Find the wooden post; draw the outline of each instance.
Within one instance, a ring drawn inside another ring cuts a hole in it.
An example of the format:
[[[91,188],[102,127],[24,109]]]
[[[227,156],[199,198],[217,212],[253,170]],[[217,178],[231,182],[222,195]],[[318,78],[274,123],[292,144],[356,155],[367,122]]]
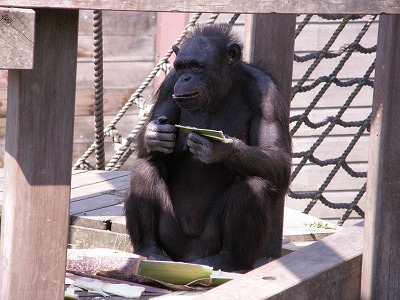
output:
[[[156,48],[156,64],[163,57],[167,51],[171,49],[177,38],[182,32],[189,20],[189,13],[180,13],[158,12],[157,15],[157,25]],[[162,71],[158,76],[154,78],[154,92],[156,92],[164,79],[166,79]],[[173,54],[170,60],[171,65],[172,64],[175,56],[175,54]]]
[[[277,81],[282,91],[287,102],[288,107],[290,107],[290,98],[292,78],[296,16],[294,15],[258,14],[260,15],[246,15],[245,28],[244,60],[250,62],[258,62],[265,63],[271,74]],[[278,200],[272,214],[272,231],[267,243],[266,256],[280,257],[281,253],[283,226],[284,196]]]
[[[72,154],[74,106],[76,73],[78,18],[78,10],[51,10],[37,9],[36,14],[34,63],[33,70],[9,70],[7,126],[6,137],[5,172],[0,251],[0,300],[20,299],[63,299],[68,228]]]
[[[362,274],[361,299],[400,299],[400,203],[399,199],[400,191],[400,166],[399,162],[400,152],[400,33],[400,15],[381,15],[379,21],[378,45],[375,77],[373,111],[371,124],[369,161],[367,185],[367,206],[365,224],[365,232]]]
[[[31,69],[33,65],[33,51],[34,29],[35,11],[28,9],[20,9],[0,8],[0,69]]]

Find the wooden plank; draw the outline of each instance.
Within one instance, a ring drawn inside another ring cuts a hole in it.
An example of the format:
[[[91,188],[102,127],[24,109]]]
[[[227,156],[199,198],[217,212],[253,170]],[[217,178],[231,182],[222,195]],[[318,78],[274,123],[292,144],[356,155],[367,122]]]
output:
[[[157,33],[157,29],[156,22],[157,22],[156,13],[152,12],[126,11],[103,11],[103,34],[106,35],[154,35]],[[79,35],[93,35],[93,10],[80,10],[79,29]]]
[[[333,21],[325,20],[317,16],[313,16],[311,20],[307,24],[296,39],[296,43],[295,50],[298,54],[303,52],[308,52],[322,49],[331,37],[334,32],[339,25],[341,20]],[[330,48],[330,50],[337,50],[342,46],[353,41],[359,33],[367,20],[369,19],[369,15],[360,20],[349,21]],[[374,22],[363,37],[359,44],[365,47],[371,47],[377,44],[378,21],[374,21]],[[305,16],[303,15],[298,17],[298,20],[302,20]],[[318,20],[318,22],[313,22],[313,20]]]
[[[68,245],[71,248],[81,249],[100,248],[106,248],[129,252],[132,253],[133,249],[129,239],[129,235],[125,234],[103,230],[94,229],[77,226],[70,226],[70,230],[69,234]],[[45,298],[48,299],[64,299],[60,297],[61,298]]]
[[[318,148],[314,151],[314,156],[320,159],[324,160],[326,159],[340,157],[344,151],[348,146],[353,138],[354,137],[349,135],[345,135],[339,136],[334,135],[332,136],[327,136]],[[368,154],[369,136],[365,135],[360,138],[350,154],[347,157],[346,161],[351,162],[368,162]],[[294,150],[295,152],[308,151],[315,142],[319,136],[313,136],[309,137],[293,138]],[[297,163],[296,158],[292,162]]]
[[[354,53],[349,59],[338,74],[337,77],[340,81],[347,80],[354,78],[361,78],[373,62],[376,54],[368,54]],[[309,79],[314,80],[322,76],[327,76],[334,71],[343,57],[340,56],[335,58],[322,60],[316,69],[310,74]],[[293,80],[297,81],[301,79],[310,66],[315,60],[311,60],[303,63],[296,63],[293,72]],[[319,85],[323,87],[323,84]],[[372,72],[372,77],[374,74]],[[355,86],[354,84],[353,90]]]
[[[92,172],[79,174],[73,177],[71,196],[70,215],[85,215],[92,210],[102,209],[122,203],[129,184],[130,177],[128,176],[128,172],[96,172]]]
[[[333,107],[337,108],[342,106],[346,100],[354,90],[355,86],[349,87],[339,87],[332,85],[325,93],[323,97],[319,101],[317,105],[317,109]],[[357,95],[352,102],[351,107],[370,107],[372,103],[373,93],[373,88],[365,85]],[[291,109],[298,109],[302,108],[304,110],[311,102],[320,90],[320,88],[318,88],[306,93],[298,93],[294,98],[291,103]],[[308,85],[313,82],[309,81],[304,84]],[[294,82],[293,85],[297,83]]]
[[[134,91],[139,85],[137,86],[132,86],[129,88],[108,88],[104,90],[103,107],[105,117],[110,116],[115,116],[130,98]],[[87,89],[78,89],[76,92],[76,97],[77,101],[75,105],[75,116],[79,117],[82,116],[88,116],[87,121],[91,122],[90,129],[94,132],[93,101],[93,89],[85,88]],[[141,94],[151,104],[153,96],[153,91],[151,88],[146,90]],[[122,120],[132,114],[137,116],[139,110],[136,104],[133,104],[127,113],[127,114]],[[1,91],[0,94],[0,117],[4,109],[1,100]],[[130,123],[131,127],[136,125],[136,123]],[[81,128],[76,128],[76,132]],[[84,121],[80,120],[81,125]],[[76,122],[75,126],[79,124]]]
[[[400,121],[399,117],[400,111],[400,16],[381,16],[378,40],[378,46],[373,111],[373,116],[371,124],[371,137],[367,189],[367,208],[365,226],[365,236],[363,264],[362,289],[361,295],[363,299],[400,299],[400,267],[398,254],[400,253],[400,241],[399,237],[400,227],[399,219],[400,203],[398,196],[400,192],[400,166],[399,162],[400,150]]]
[[[227,13],[220,13],[216,19],[216,23],[228,23],[234,15],[231,13],[225,14]],[[241,33],[243,33],[243,35],[238,35],[243,39],[244,37],[244,30],[245,18],[245,14],[241,14],[235,23],[234,27],[236,31],[238,26],[242,28]],[[202,12],[202,13],[199,19],[198,18],[198,23],[202,24],[206,23],[213,14],[213,13]],[[190,19],[193,17],[195,13],[190,13]]]
[[[112,224],[111,225],[111,231],[119,233],[122,233],[127,234],[126,223],[126,219],[125,215],[114,218],[114,219],[111,220]]]
[[[338,232],[344,229],[331,223],[323,222],[323,224],[327,226],[331,226],[331,228],[318,228],[309,225],[317,222],[321,222],[321,220],[311,215],[309,215],[296,211],[285,206],[284,213],[284,221],[283,238],[289,242],[310,241],[315,241],[320,240],[330,235]]]
[[[131,88],[139,85],[147,78],[147,74],[150,73],[154,66],[153,62],[128,62],[120,61],[118,62],[109,62],[104,64],[104,88],[106,89],[111,87],[114,88],[118,87],[121,88]],[[78,65],[77,73],[82,74],[77,82],[77,88],[79,89],[86,88],[92,85],[93,77],[93,66],[92,62],[83,62]],[[122,73],[124,76],[120,77]]]
[[[77,190],[82,187],[91,187],[95,186],[101,189],[98,191],[106,191],[113,187],[113,183],[119,180],[125,181],[130,179],[129,178],[128,172],[115,172],[93,171],[88,172],[84,172],[77,174],[72,177],[72,182],[71,184],[72,190]],[[90,176],[87,175],[90,174]],[[104,184],[104,186],[101,185]]]
[[[25,9],[20,9],[0,8],[0,41],[1,45],[0,50],[0,69],[31,69],[33,66],[33,54],[35,17],[35,13],[33,10]]]
[[[70,215],[80,214],[95,209],[105,208],[111,206],[122,203],[124,199],[124,196],[127,190],[121,190],[117,193],[113,194],[107,194],[97,195],[97,197],[83,197],[78,200],[71,202],[70,211]]]
[[[247,50],[243,55],[245,61],[254,62],[262,61],[267,59],[271,68],[271,74],[277,81],[286,101],[289,113],[290,101],[290,93],[292,78],[295,29],[296,15],[274,15],[260,14],[258,15],[250,15],[246,16],[246,36],[244,49]],[[265,252],[266,257],[280,257],[282,246],[283,216],[284,208],[284,196],[279,199],[277,199],[271,213],[271,231],[267,238],[267,248]]]
[[[78,213],[72,216],[71,217],[71,225],[104,230],[110,230],[121,233],[126,233],[125,222],[124,222],[123,226],[114,226],[114,220],[117,218],[121,218],[125,219],[123,203],[119,202],[119,203],[104,207],[94,209],[90,208],[90,210]]]
[[[166,0],[162,1],[156,0],[137,1],[123,0],[116,2],[113,0],[104,0],[100,2],[97,0],[62,0],[55,2],[51,2],[43,0],[0,0],[0,6],[9,7],[25,7],[34,8],[43,7],[56,8],[79,9],[121,10],[148,11],[185,12],[225,12],[262,13],[280,13],[297,14],[301,13],[328,14],[379,14],[383,13],[394,14],[400,14],[400,6],[397,0],[354,0],[350,3],[345,0],[324,0],[320,1],[310,0],[291,0],[279,2],[272,0],[259,0],[241,1],[223,0],[216,2],[207,2],[199,0],[185,0],[181,1],[171,0]]]
[[[88,217],[96,218],[100,216],[110,219],[110,220],[115,218],[116,217],[124,217],[124,204],[122,203],[118,203],[118,204],[110,206],[103,208],[95,209],[88,211],[84,213],[79,213],[75,215],[78,218],[83,218],[81,217],[90,218]]]
[[[290,188],[294,191],[315,191],[319,189],[326,179],[334,166],[321,167],[314,165],[305,165],[297,176],[293,181]],[[326,189],[326,190],[331,191],[336,191],[355,190],[356,187],[361,188],[365,182],[366,178],[354,178],[349,175],[341,167],[336,175],[331,181]],[[367,164],[349,164],[355,171],[363,171],[365,172],[367,168]]]
[[[5,185],[2,215],[0,253],[0,299],[8,300],[15,299],[28,299],[34,296],[41,299],[62,299],[64,295],[64,284],[69,211],[74,106],[78,15],[78,10],[36,10],[34,70],[13,70],[9,72],[8,109],[5,167]]]
[[[83,216],[71,216],[71,219],[70,224],[76,226],[95,229],[102,230],[108,230],[110,229],[111,219],[109,216],[95,215],[97,216],[86,216],[85,213],[82,213]]]
[[[103,34],[104,62],[123,61],[127,62],[154,61],[154,48],[155,50],[154,41],[154,36],[141,34],[121,35],[107,35]],[[78,49],[78,62],[83,62],[85,57],[88,62],[92,56],[93,57],[93,36],[80,35],[78,41],[79,48]]]
[[[128,100],[140,84],[136,85],[132,85],[129,87],[112,87],[105,89],[104,94],[104,116],[115,116],[120,110],[123,105],[125,105]],[[75,107],[76,111],[76,116],[93,116],[93,103],[90,107],[90,100],[93,102],[93,90],[90,90],[88,87],[83,89],[77,89],[76,94],[77,99],[79,99],[79,103],[77,103]],[[150,86],[150,88],[144,90],[142,94],[143,98],[149,103],[153,103],[153,90]],[[137,116],[139,110],[136,104],[133,104],[129,110],[128,110],[127,114],[136,114]],[[0,105],[0,112],[2,108]]]
[[[363,228],[362,224],[357,225],[334,234],[305,248],[296,251],[277,260],[271,262],[242,276],[203,294],[199,299],[277,299],[360,299],[361,258],[363,249]]]

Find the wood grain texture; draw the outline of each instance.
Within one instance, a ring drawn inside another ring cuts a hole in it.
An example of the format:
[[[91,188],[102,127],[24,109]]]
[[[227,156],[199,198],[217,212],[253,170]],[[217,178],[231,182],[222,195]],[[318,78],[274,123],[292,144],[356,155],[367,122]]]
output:
[[[206,293],[195,299],[227,299],[231,300],[238,299],[276,299],[283,300],[290,299],[294,300],[313,299],[359,299],[360,293],[361,261],[363,246],[363,228],[362,224],[357,225],[334,234],[309,246],[271,262],[263,266]]]
[[[290,93],[292,78],[294,47],[294,36],[296,19],[296,15],[276,15],[261,14],[257,15],[249,15],[246,19],[245,49],[247,49],[243,56],[245,61],[252,62],[263,62],[268,61],[272,76],[276,79],[283,94],[289,113],[290,101]],[[284,207],[284,196],[279,199],[277,199],[271,213],[272,218],[271,223],[272,224],[270,233],[267,239],[267,248],[265,251],[265,257],[280,257],[282,248],[283,215]]]
[[[69,242],[68,244],[70,248],[80,249],[95,248],[106,248],[129,252],[131,253],[133,252],[133,248],[130,242],[129,237],[127,234],[112,232],[108,231],[82,227],[72,225],[70,227],[69,238]],[[61,298],[44,298],[47,299],[64,299],[60,297]]]
[[[64,283],[69,214],[69,205],[71,174],[75,86],[78,12],[74,10],[36,10],[34,70],[14,70],[9,72],[8,95],[9,99],[6,137],[5,178],[4,200],[2,210],[0,254],[0,299],[8,300],[15,299],[29,299],[33,297],[41,299],[62,299],[64,294]]]
[[[399,234],[400,230],[399,216],[400,212],[400,203],[399,199],[400,189],[400,166],[399,162],[400,150],[400,121],[399,117],[400,111],[400,16],[381,16],[379,30],[376,75],[372,118],[371,125],[369,161],[367,188],[367,206],[365,226],[365,250],[363,260],[362,293],[362,299],[400,299],[400,266],[399,262],[400,244]]]
[[[181,1],[171,0],[166,0],[162,1],[156,0],[137,1],[127,0],[120,1],[110,0],[104,0],[100,2],[97,0],[62,0],[51,2],[47,0],[0,0],[0,6],[11,7],[28,7],[32,8],[39,7],[76,9],[126,10],[143,11],[189,12],[232,12],[255,13],[294,13],[292,14],[305,13],[350,14],[376,14],[385,13],[396,14],[400,13],[400,3],[396,0],[354,0],[350,2],[346,0],[324,0],[320,1],[310,0],[290,0],[286,1],[266,0],[236,1],[224,0],[211,2],[200,0],[185,0]]]
[[[34,30],[35,20],[35,11],[28,9],[20,9],[0,8],[0,69],[31,69],[33,65]]]

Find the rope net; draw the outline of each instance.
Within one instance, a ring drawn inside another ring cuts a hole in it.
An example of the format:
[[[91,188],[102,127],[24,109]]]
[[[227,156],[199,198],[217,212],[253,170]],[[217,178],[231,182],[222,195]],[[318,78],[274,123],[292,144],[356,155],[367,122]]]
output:
[[[292,183],[287,199],[294,203],[295,208],[308,214],[314,210],[320,211],[327,219],[335,215],[340,226],[354,214],[364,218],[364,212],[360,203],[366,190],[367,146],[372,99],[374,63],[376,48],[376,16],[300,15],[297,22],[292,91],[290,124],[294,147],[292,174]],[[110,123],[104,127],[104,138],[110,138],[114,146],[114,152],[104,169],[118,171],[130,157],[134,157],[137,134],[146,122],[151,106],[142,95],[144,91],[159,72],[168,73],[171,68],[169,61],[172,49],[163,56],[140,86],[131,96]],[[243,27],[243,21],[238,25],[239,14],[227,15],[198,13],[193,16],[173,45],[179,45],[192,27],[199,23],[227,22],[232,26]],[[73,166],[74,169],[94,169],[104,165],[96,159],[95,163],[89,162],[89,157],[102,147],[101,135],[96,128],[96,140]],[[126,137],[122,137],[117,128],[118,123],[132,106],[139,107],[139,121]],[[332,34],[319,36],[315,45],[309,41],[318,31],[323,25],[332,30]],[[98,12],[95,12],[95,31],[99,40],[98,19]],[[98,58],[95,62],[95,70],[101,70],[102,59]],[[362,40],[374,41],[374,45],[363,45]],[[94,103],[102,109],[97,96]]]

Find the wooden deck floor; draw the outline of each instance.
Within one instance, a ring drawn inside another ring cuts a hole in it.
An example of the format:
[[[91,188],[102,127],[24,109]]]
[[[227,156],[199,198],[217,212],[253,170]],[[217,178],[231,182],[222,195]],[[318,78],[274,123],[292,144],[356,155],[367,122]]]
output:
[[[125,221],[123,205],[123,201],[126,190],[129,184],[129,173],[124,171],[115,172],[101,171],[72,171],[70,215],[70,233],[69,246],[73,248],[89,248],[100,247],[111,248],[126,251],[131,251],[133,250],[125,231]],[[320,239],[341,229],[342,228],[332,229],[317,228],[305,224],[315,224],[319,219],[301,213],[285,207],[284,230],[284,248],[293,250],[297,246]],[[3,180],[4,172],[0,169],[0,207],[2,204]]]

